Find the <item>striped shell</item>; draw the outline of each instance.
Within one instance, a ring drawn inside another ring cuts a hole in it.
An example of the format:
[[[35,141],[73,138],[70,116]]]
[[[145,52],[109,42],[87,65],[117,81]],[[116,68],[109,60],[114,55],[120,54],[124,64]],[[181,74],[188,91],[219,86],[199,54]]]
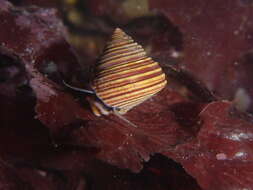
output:
[[[108,43],[96,69],[95,77],[92,83],[92,87],[98,97],[106,106],[116,108],[120,114],[124,114],[132,108],[143,102],[163,89],[167,82],[164,74],[158,63],[153,61],[152,58],[148,57],[141,45],[139,45],[129,36],[120,29],[118,27],[113,33],[111,41]]]

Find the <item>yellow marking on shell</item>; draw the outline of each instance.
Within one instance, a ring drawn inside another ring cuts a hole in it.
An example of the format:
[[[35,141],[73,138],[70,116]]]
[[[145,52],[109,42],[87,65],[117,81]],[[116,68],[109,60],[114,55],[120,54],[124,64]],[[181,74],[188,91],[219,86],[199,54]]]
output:
[[[134,54],[135,55],[129,55],[128,54],[127,59],[125,58],[127,57],[121,57],[117,59],[108,61],[104,63],[103,61],[102,64],[101,63],[100,67],[104,67],[113,63],[117,62],[121,62],[125,60],[126,60],[130,60],[135,57],[138,56],[139,57],[144,56],[147,54],[144,52],[139,53],[138,55]]]
[[[107,44],[107,48],[112,48],[126,45],[135,42],[131,39],[129,39],[125,38],[124,40],[126,41],[115,41],[111,43],[109,43]]]
[[[153,92],[153,90],[155,91],[157,89],[163,88],[165,86],[166,82],[164,83],[158,84],[158,85],[143,89],[139,91],[131,92],[128,93],[123,95],[108,99],[109,100],[104,99],[105,103],[108,105],[110,105],[110,101],[114,101],[119,100],[123,98],[128,98],[135,95],[149,92],[152,90]]]
[[[106,104],[111,105],[116,107],[119,106],[125,106],[129,105],[126,103],[125,105],[124,103],[129,100],[130,101],[139,98],[149,96],[153,96],[153,93],[160,91],[160,87],[161,87],[167,83],[163,83],[165,84],[161,84],[161,86],[152,87],[145,89],[143,89],[141,94],[136,92],[131,93],[131,95],[129,94],[126,95],[126,94],[112,98],[108,99],[105,99]],[[125,101],[122,101],[123,100]]]
[[[127,47],[129,49],[136,46],[141,47],[141,46],[136,43],[132,43],[128,44],[123,45],[125,46],[120,46],[107,49],[106,48],[104,53],[107,54],[111,53],[112,52],[117,52],[117,54],[119,50],[125,50]]]
[[[118,49],[117,51],[113,51],[109,53],[106,53],[102,58],[102,59],[101,63],[106,62],[109,60],[114,59],[118,58],[116,57],[126,56],[130,54],[138,54],[138,52],[142,52],[142,48],[141,46],[137,46],[135,47],[127,48],[132,51],[129,52],[128,50],[127,53],[125,48],[123,49]]]
[[[107,97],[114,96],[118,94],[125,93],[133,90],[138,88],[143,88],[149,86],[158,82],[164,80],[165,76],[161,75],[158,76],[150,79],[143,80],[138,82],[132,83],[125,85],[117,87],[116,88],[107,90],[108,89],[101,89],[101,90],[98,94],[101,98],[106,99]]]
[[[148,95],[142,96],[142,98],[138,98],[138,102],[137,99],[135,102],[134,100],[127,103],[126,102],[125,104],[126,100],[124,100],[124,104],[121,103],[120,105],[118,102],[114,103],[111,103],[111,106],[118,107],[116,108],[122,109],[127,111],[131,109],[137,105],[145,101],[154,95],[152,94]],[[161,89],[158,89],[152,92],[156,93],[160,91],[160,90]],[[118,101],[121,102],[123,101]]]
[[[101,83],[100,85],[98,81],[97,80],[97,84],[99,84],[98,88],[97,86],[92,87],[95,89],[93,90],[98,90],[99,92],[100,87],[108,86],[116,84],[120,82],[128,81],[129,80],[133,80],[138,78],[147,76],[153,74],[157,73],[162,70],[160,69],[162,68],[158,68],[158,69],[144,73],[133,75],[135,76],[131,76],[124,78],[122,78],[114,80],[108,79],[106,81],[106,77],[102,78],[104,79],[98,80],[102,82]]]
[[[148,99],[154,95],[152,94],[147,94],[149,95],[136,96],[130,99],[124,99],[124,101],[123,102],[119,100],[117,101],[119,102],[112,102],[114,103],[107,102],[111,105],[121,109],[129,109],[127,108],[132,107],[139,104],[138,102],[142,102]],[[153,88],[152,93],[156,93],[160,91],[160,89],[156,89],[155,91]]]
[[[143,54],[142,49],[135,49],[130,52],[123,52],[119,54],[109,56],[108,58],[108,56],[104,56],[102,61],[100,62],[102,63],[109,62],[107,61],[113,60],[117,60],[119,58],[123,57],[127,57],[131,55],[138,55],[139,53],[141,54],[142,52]]]
[[[158,65],[155,63],[151,64],[151,63],[148,65],[146,65],[135,68],[123,70],[124,71],[115,72],[110,70],[106,70],[110,73],[107,74],[106,72],[105,74],[103,73],[104,74],[99,73],[99,77],[101,77],[100,79],[104,81],[105,81],[116,76],[118,76],[122,74],[126,74],[137,71],[143,71],[141,70],[151,68]],[[154,71],[161,71],[161,68],[158,68]],[[143,75],[139,75],[140,77]]]
[[[158,76],[152,77],[152,81],[150,78],[148,78],[141,80],[132,81],[128,81],[124,83],[123,84],[119,82],[120,83],[114,83],[110,82],[99,86],[99,89],[97,89],[97,93],[100,94],[103,92],[107,92],[108,93],[113,92],[113,89],[117,89],[117,88],[132,84],[136,87],[135,88],[139,87],[143,87],[143,85],[147,84],[151,85],[152,83],[156,83],[165,79],[165,77],[164,75],[160,75]]]
[[[138,45],[131,37],[124,33],[121,29],[117,28],[112,36],[112,40],[108,43],[106,48],[97,67],[95,76],[97,77],[93,80],[92,87],[98,97],[108,106],[119,108],[121,114],[123,114],[132,108],[150,98],[164,88],[167,82],[161,68],[158,63],[153,61],[152,58],[148,57],[141,45]]]
[[[139,63],[143,63],[147,62],[151,60],[152,59],[148,57],[143,60],[143,59],[140,60],[127,62],[125,63],[112,66],[110,69],[106,70],[102,70],[98,73],[101,74],[106,73],[114,70],[122,68],[128,66],[138,65]]]

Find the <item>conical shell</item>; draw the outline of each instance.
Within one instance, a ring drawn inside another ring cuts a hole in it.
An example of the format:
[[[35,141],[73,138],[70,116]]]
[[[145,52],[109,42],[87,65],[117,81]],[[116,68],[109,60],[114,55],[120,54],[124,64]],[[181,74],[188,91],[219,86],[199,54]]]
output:
[[[113,33],[111,41],[108,43],[96,69],[95,77],[93,82],[92,87],[98,97],[108,106],[118,108],[120,113],[123,114],[135,106],[141,103],[157,93],[164,88],[167,82],[164,74],[158,63],[153,61],[149,56],[148,58],[143,48],[139,45],[129,36],[120,29],[118,27]]]

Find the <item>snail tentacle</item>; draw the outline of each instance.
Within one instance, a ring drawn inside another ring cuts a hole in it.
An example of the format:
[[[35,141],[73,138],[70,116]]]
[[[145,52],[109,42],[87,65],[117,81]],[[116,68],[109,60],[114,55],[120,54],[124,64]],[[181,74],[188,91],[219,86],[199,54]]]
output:
[[[95,92],[93,91],[88,90],[76,87],[72,86],[71,85],[67,83],[63,80],[63,84],[67,87],[73,90],[86,93],[91,94],[95,94]]]

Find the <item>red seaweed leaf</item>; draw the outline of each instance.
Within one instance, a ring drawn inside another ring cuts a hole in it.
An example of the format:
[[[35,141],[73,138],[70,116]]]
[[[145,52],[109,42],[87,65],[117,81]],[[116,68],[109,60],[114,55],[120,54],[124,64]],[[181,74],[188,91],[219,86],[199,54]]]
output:
[[[84,119],[84,120],[88,117],[89,113],[74,100],[73,97],[62,91],[59,86],[46,78],[29,64],[25,67],[32,77],[30,81],[30,85],[33,89],[36,94],[37,99],[37,103],[36,108],[37,116],[35,116],[53,131],[51,132],[59,133],[63,126],[67,126],[73,123],[80,118]]]
[[[60,20],[57,19],[55,9],[17,9],[7,2],[3,1],[3,5],[0,13],[1,19],[2,17],[1,24],[0,39],[2,52],[18,58],[24,65],[30,79],[30,85],[33,89],[37,97],[37,101],[36,110],[38,114],[38,118],[47,125],[49,126],[52,131],[55,131],[62,127],[69,125],[82,115],[83,117],[85,115],[84,110],[76,103],[72,97],[62,91],[58,85],[48,79],[39,72],[38,69],[42,70],[48,67],[48,63],[54,63],[57,65],[57,69],[63,73],[68,70],[70,73],[75,70],[74,65],[77,65],[76,59],[66,42],[63,37],[65,30]],[[66,109],[68,109],[69,113],[65,113]],[[54,52],[52,55],[52,49]],[[63,57],[62,54],[66,54]]]
[[[243,89],[246,95],[252,99],[253,95],[251,86],[253,79],[252,74],[249,70],[250,60],[244,62],[244,57],[252,50],[253,12],[251,1],[237,0],[232,1],[228,0],[221,1],[217,0],[210,1],[196,0],[160,0],[156,1],[150,1],[150,5],[151,9],[161,13],[167,17],[171,21],[173,25],[178,27],[183,36],[183,47],[184,61],[179,65],[204,82],[209,89],[216,92],[220,96],[226,99],[233,99],[235,95]],[[252,102],[246,106],[246,110],[252,111]]]
[[[188,173],[195,177],[203,189],[211,190],[212,189],[222,190],[229,189],[251,189],[253,186],[253,165],[252,161],[253,157],[253,144],[252,140],[253,134],[253,124],[235,116],[239,114],[231,107],[231,103],[225,101],[223,102],[214,102],[206,105],[205,107],[199,115],[199,123],[201,123],[201,128],[196,138],[189,142],[179,146],[171,152],[164,153],[181,163]]]

